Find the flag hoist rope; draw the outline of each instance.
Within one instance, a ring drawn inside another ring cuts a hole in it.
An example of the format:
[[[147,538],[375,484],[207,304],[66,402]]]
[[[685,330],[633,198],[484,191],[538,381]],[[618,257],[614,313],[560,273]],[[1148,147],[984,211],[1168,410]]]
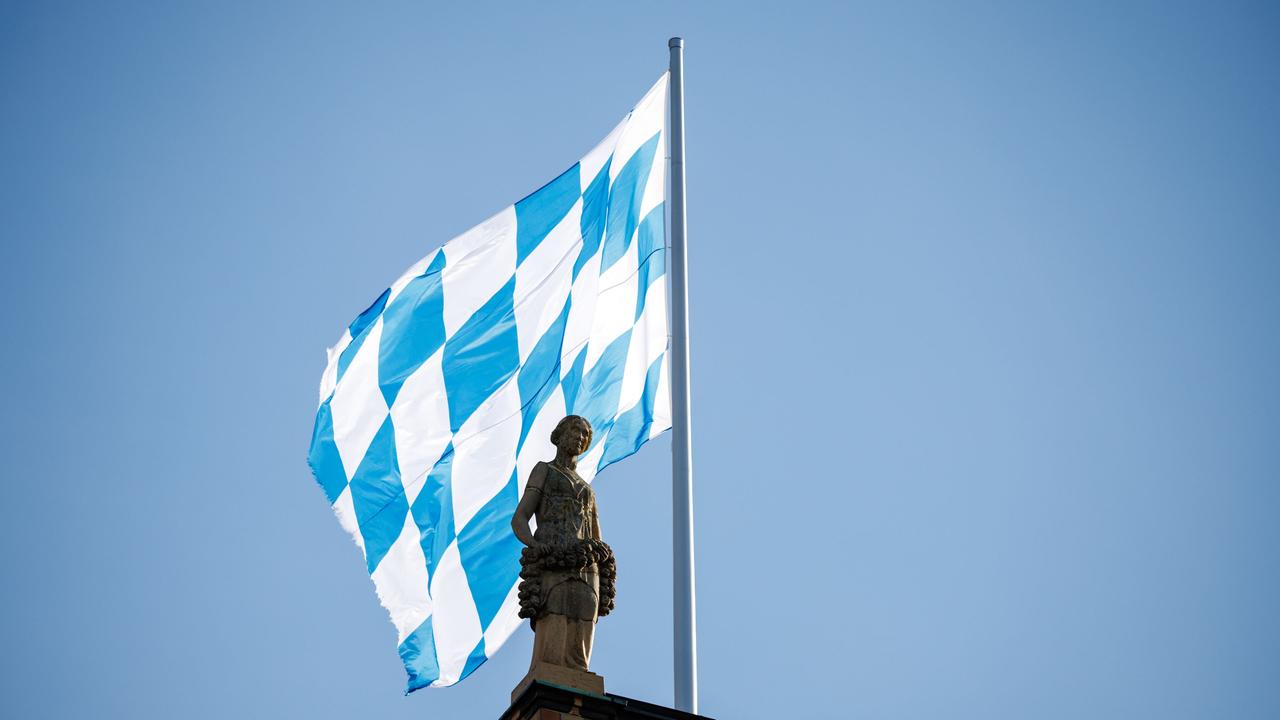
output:
[[[687,293],[684,146],[683,77],[683,39],[678,37],[669,39],[670,61],[669,105],[670,109],[671,271],[671,366],[673,481],[673,608],[674,692],[676,709],[697,713],[696,612],[694,565],[693,512]]]

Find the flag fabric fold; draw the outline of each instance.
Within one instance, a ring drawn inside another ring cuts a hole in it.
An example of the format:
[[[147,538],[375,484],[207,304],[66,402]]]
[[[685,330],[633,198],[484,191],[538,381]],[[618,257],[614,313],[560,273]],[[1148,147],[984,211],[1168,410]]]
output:
[[[595,429],[592,445],[578,463],[585,480],[671,427],[664,241],[667,80],[665,73],[620,125],[574,165],[539,190],[450,241],[412,266],[359,315],[328,354],[308,461],[339,520],[363,552],[376,592],[398,633],[399,652],[409,676],[407,691],[456,683],[493,655],[519,626],[517,593],[520,549],[509,522],[533,464],[554,456],[549,432],[566,413],[585,416]]]

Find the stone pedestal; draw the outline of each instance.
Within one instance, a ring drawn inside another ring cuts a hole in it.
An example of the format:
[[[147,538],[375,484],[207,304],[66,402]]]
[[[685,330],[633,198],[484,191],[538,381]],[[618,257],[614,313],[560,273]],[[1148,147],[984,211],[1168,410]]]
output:
[[[502,714],[500,720],[577,720],[585,718],[591,720],[712,720],[706,717],[615,695],[603,693],[603,679],[593,673],[574,673],[595,678],[600,688],[599,692],[585,691],[543,679],[526,677],[516,688],[511,706]],[[556,668],[569,673],[573,671]]]
[[[534,664],[526,676],[520,681],[512,692],[511,699],[513,704],[529,686],[538,681],[571,690],[600,696],[604,696],[604,682],[602,676],[588,671],[581,671],[540,662]]]

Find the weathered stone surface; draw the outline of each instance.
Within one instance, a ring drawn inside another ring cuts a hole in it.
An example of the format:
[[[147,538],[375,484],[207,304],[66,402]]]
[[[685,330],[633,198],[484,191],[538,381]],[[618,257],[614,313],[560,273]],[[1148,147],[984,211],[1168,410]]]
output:
[[[612,551],[601,538],[599,516],[593,489],[576,473],[576,457],[589,448],[593,429],[585,418],[570,415],[559,422],[550,437],[557,450],[554,460],[538,463],[531,472],[525,491],[512,517],[512,530],[526,547],[522,553],[519,593],[520,616],[529,619],[536,638],[530,672],[538,665],[556,666],[590,675],[588,671],[596,620],[614,608],[616,567]],[[536,520],[537,532],[530,532],[530,519]]]
[[[528,673],[517,685],[511,695],[513,704],[529,686],[538,681],[559,687],[596,695],[604,695],[604,681],[602,676],[586,671],[581,671],[547,663],[542,663],[535,660]]]
[[[547,681],[536,679],[528,683],[522,683],[514,697],[511,705],[502,715],[500,720],[576,720],[584,718],[590,720],[711,720],[710,718],[616,695],[585,692]]]

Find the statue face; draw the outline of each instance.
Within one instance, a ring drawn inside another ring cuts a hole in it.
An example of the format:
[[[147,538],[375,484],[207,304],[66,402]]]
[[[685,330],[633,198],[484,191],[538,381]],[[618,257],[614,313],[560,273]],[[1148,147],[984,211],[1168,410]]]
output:
[[[576,457],[586,451],[590,440],[591,430],[581,422],[571,422],[560,432],[558,447],[564,452]]]

